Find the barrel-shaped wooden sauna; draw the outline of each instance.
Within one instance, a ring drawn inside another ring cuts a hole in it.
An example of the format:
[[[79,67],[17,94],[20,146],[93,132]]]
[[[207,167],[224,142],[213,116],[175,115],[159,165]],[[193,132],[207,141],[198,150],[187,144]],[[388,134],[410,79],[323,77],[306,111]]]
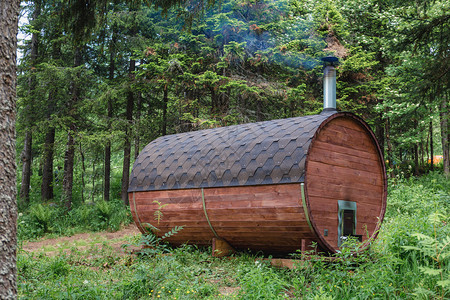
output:
[[[330,253],[337,252],[345,236],[356,236],[365,242],[375,237],[385,213],[387,190],[385,167],[381,151],[372,131],[365,122],[354,114],[332,110],[316,115],[217,128],[160,137],[146,146],[136,160],[130,177],[129,196],[132,215],[141,232],[146,232],[147,223],[159,228],[158,234],[162,235],[175,226],[185,226],[179,233],[167,240],[174,245],[189,243],[200,245],[210,245],[213,238],[223,239],[236,249],[249,249],[277,255],[292,253],[315,240],[320,250]],[[157,210],[161,212],[160,221],[155,214]]]

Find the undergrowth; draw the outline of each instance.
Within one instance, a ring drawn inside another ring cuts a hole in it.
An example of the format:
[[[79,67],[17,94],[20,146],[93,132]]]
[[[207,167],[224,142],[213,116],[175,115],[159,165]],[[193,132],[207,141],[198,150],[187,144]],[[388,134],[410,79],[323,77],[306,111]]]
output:
[[[123,224],[129,224],[132,220],[129,210],[120,200],[113,201],[100,201],[93,203],[86,203],[75,207],[69,211],[64,206],[53,203],[44,204],[40,203],[33,204],[27,209],[19,213],[17,230],[18,240],[24,240],[35,239],[47,235],[54,237],[57,236],[69,236],[79,232],[108,230],[109,231],[118,231]]]
[[[153,247],[149,254],[140,256],[114,251],[107,243],[84,250],[74,250],[54,256],[18,252],[19,294],[20,299],[448,299],[450,295],[449,275],[450,271],[450,231],[448,226],[450,209],[450,183],[442,174],[433,173],[419,178],[390,180],[388,205],[385,219],[378,236],[368,250],[355,255],[351,250],[360,245],[352,241],[332,260],[312,255],[297,263],[294,270],[272,267],[269,261],[260,256],[247,253],[240,253],[224,258],[211,257],[211,249],[187,245],[173,249],[168,246],[159,247],[161,240],[138,239],[135,243],[146,243]],[[47,230],[53,230],[54,223],[49,223]],[[123,241],[125,249],[132,243]]]

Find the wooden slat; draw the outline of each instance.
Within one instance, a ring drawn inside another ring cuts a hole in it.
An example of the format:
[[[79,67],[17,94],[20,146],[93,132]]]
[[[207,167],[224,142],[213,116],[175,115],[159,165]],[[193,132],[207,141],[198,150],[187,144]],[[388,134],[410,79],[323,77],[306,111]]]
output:
[[[329,122],[335,126],[340,126],[345,127],[349,129],[361,132],[366,133],[366,131],[359,122],[349,118],[338,118],[337,120],[333,120],[333,122]]]
[[[327,184],[323,181],[317,182],[318,181],[311,183],[311,187],[308,182],[308,193],[309,197],[318,197],[327,199],[335,204],[338,200],[355,201],[370,204],[377,203],[381,205],[381,198],[376,194],[376,190],[369,190],[365,191],[360,189],[353,189],[347,186],[340,186],[331,184]],[[378,189],[378,194],[382,194],[383,190],[380,186]],[[325,197],[323,191],[327,188],[327,193]],[[319,188],[323,187],[323,189]]]
[[[293,248],[293,244],[297,245],[302,238],[315,238],[306,221],[301,204],[300,184],[295,184],[279,185],[250,186],[243,189],[238,187],[224,188],[212,188],[204,189],[205,202],[208,216],[213,227],[221,238],[236,240],[240,243],[257,244],[261,243],[277,249]],[[152,224],[162,230],[158,232],[160,236],[175,226],[186,226],[175,236],[168,240],[175,244],[194,241],[198,244],[208,245],[214,235],[208,223],[204,214],[201,194],[201,190],[192,191],[188,190],[178,190],[174,191],[163,191],[135,193],[136,205],[141,221]],[[154,214],[158,207],[154,200],[159,201],[163,206],[161,210],[163,217],[159,224],[154,220]]]
[[[312,175],[323,177],[345,178],[345,180],[354,182],[356,184],[361,183],[379,186],[383,186],[382,178],[380,175],[372,171],[362,171],[350,169],[343,167],[330,165],[314,161],[309,161],[308,164],[307,176]]]
[[[347,147],[344,145],[334,145],[336,144],[331,145],[328,143],[323,141],[317,140],[315,140],[313,149],[316,148],[324,149],[326,150],[331,148],[331,146],[334,150],[336,152],[349,155],[350,156],[358,157],[362,159],[373,160],[375,156],[374,153],[369,153]]]
[[[326,143],[330,145],[334,145],[346,147],[351,149],[368,153],[372,154],[377,152],[374,147],[371,147],[372,144],[370,140],[361,137],[361,139],[355,139],[351,136],[346,135],[341,132],[333,130],[325,130],[317,137],[317,141],[321,141]]]
[[[315,149],[310,153],[309,160],[319,162],[326,164],[344,167],[356,170],[360,170],[364,171],[371,170],[379,172],[379,168],[380,162],[377,160],[361,159],[347,154],[334,151],[332,147],[328,149],[320,149],[322,148]]]
[[[383,185],[374,185],[362,182],[356,184],[348,178],[336,177],[324,176],[320,176],[312,174],[309,174],[307,178],[308,188],[312,188],[320,186],[320,189],[323,189],[322,182],[325,181],[331,185],[336,186],[340,186],[350,188],[355,188],[359,190],[365,191],[369,190],[378,192],[384,188]],[[380,193],[376,196],[380,198]]]

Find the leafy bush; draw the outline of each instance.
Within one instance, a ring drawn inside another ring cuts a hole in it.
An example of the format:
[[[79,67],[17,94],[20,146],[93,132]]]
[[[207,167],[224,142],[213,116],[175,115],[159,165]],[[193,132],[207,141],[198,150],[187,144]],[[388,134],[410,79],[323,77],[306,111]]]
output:
[[[88,203],[75,207],[69,211],[64,208],[53,203],[49,204],[37,204],[31,205],[29,209],[19,214],[18,223],[18,236],[19,240],[37,238],[49,233],[60,235],[70,235],[77,232],[106,230],[115,231],[119,229],[122,224],[129,224],[132,219],[128,207],[125,207],[121,201],[116,200],[108,202],[102,201],[95,203]]]

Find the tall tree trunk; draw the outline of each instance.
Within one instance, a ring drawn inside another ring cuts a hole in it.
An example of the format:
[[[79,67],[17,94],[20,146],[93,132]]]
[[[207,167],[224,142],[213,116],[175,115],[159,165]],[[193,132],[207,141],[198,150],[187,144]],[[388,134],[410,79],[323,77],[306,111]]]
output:
[[[383,120],[383,115],[381,112],[378,116],[376,124],[375,133],[377,139],[383,154],[384,156],[385,142],[385,123]],[[382,99],[378,102],[382,103]]]
[[[81,194],[81,202],[85,202],[84,192],[85,188],[85,173],[86,175],[85,158],[84,153],[83,151],[81,142],[80,141],[79,147],[81,159],[82,167],[81,181],[82,185]],[[93,171],[93,177],[95,177],[95,168]]]
[[[72,206],[73,175],[74,165],[75,143],[74,135],[76,131],[76,125],[74,120],[76,119],[76,105],[79,100],[80,89],[77,82],[73,81],[72,83],[71,90],[72,97],[69,102],[69,114],[72,118],[68,133],[68,136],[64,161],[63,193],[63,201],[67,209],[70,210]],[[75,51],[74,63],[74,67],[77,67],[81,65],[81,52],[80,48],[76,48]]]
[[[22,178],[20,192],[20,199],[23,205],[29,205],[29,197],[31,178],[32,151],[32,133],[31,128],[27,128],[26,130],[24,142],[24,147],[23,151],[21,155],[22,161]]]
[[[42,175],[41,196],[42,200],[46,201],[54,198],[53,187],[53,161],[54,147],[55,135],[56,131],[54,127],[50,127],[47,131],[45,137],[43,153],[43,164]]]
[[[53,163],[54,149],[54,145],[56,130],[54,126],[50,125],[46,130],[44,143],[43,150],[43,164],[42,173],[41,196],[42,201],[47,201],[54,198],[53,170],[54,166]],[[52,115],[56,109],[56,95],[58,91],[54,87],[50,87],[50,90],[47,103],[46,116],[47,120],[51,121]],[[53,45],[52,54],[52,59],[57,60],[61,58],[61,43],[56,41]],[[61,32],[55,32],[51,39],[56,39],[61,36]]]
[[[385,124],[385,138],[387,146],[387,154],[388,166],[391,171],[392,172],[388,175],[392,178],[394,176],[394,172],[393,157],[393,150],[392,143],[390,137],[390,122],[389,117],[386,117]]]
[[[129,90],[127,94],[126,117],[127,122],[125,130],[124,153],[123,164],[122,185],[121,194],[121,198],[125,205],[129,205],[128,193],[129,177],[130,173],[131,153],[131,138],[130,136],[132,131],[131,127],[132,123],[133,110],[134,102],[134,94],[131,86],[131,82],[134,77],[133,73],[135,69],[135,60],[131,59],[130,60],[129,74],[130,78],[130,85]]]
[[[73,123],[69,130],[68,135],[65,154],[64,159],[64,163],[63,186],[63,202],[67,209],[70,210],[72,205],[72,201],[73,179],[74,157],[75,147],[74,139],[73,135],[75,131],[75,127]]]
[[[29,201],[29,197],[31,177],[32,151],[32,130],[31,128],[33,124],[34,104],[35,97],[34,92],[36,86],[35,67],[37,63],[38,51],[38,46],[39,28],[34,28],[38,31],[33,31],[31,41],[30,66],[31,67],[28,85],[29,102],[26,108],[25,114],[27,119],[27,126],[25,136],[24,147],[22,157],[22,180],[20,192],[20,198],[24,205],[28,205]],[[40,14],[41,6],[39,0],[35,1],[35,5],[32,17],[35,23]]]
[[[212,87],[210,88],[211,96],[211,116],[214,117],[215,117],[217,113],[217,109],[218,103],[217,105],[218,100],[217,99],[217,95],[215,90],[214,87]]]
[[[163,117],[162,132],[162,136],[165,136],[167,133],[167,115],[168,97],[168,84],[165,84],[163,92]]]
[[[140,144],[140,129],[139,124],[140,126],[140,121],[142,105],[142,96],[140,93],[137,97],[137,104],[136,117],[134,123],[135,136],[134,151],[134,159],[136,160],[138,156],[139,152]]]
[[[414,146],[414,165],[415,163],[414,171],[414,175],[417,176],[419,175],[419,160],[418,147],[418,143],[415,143]]]
[[[443,152],[443,160],[444,172],[448,177],[450,174],[450,165],[449,167],[450,161],[449,153],[450,141],[449,119],[448,98],[448,94],[445,94],[441,103],[440,112],[440,118],[441,136],[441,140]]]
[[[18,19],[20,7],[20,1],[10,0],[0,1],[0,105],[0,220],[0,235],[1,239],[0,262],[0,299],[16,299],[17,295],[16,274],[17,274],[16,261],[16,257],[17,239],[16,234],[17,214],[16,191],[15,134],[16,100],[16,59],[17,37]]]
[[[108,138],[107,144],[106,142],[105,150],[104,184],[103,196],[105,201],[110,201],[110,186],[111,164],[111,142]],[[110,44],[109,72],[108,77],[111,84],[114,80],[115,64],[115,58],[117,35],[114,27],[112,27],[113,33],[112,38]],[[110,132],[111,129],[111,122],[113,115],[113,104],[110,96],[107,101],[107,127]]]
[[[418,143],[416,142],[413,147],[413,152],[414,166],[415,164],[414,171],[414,175],[418,176],[419,174],[419,166]],[[414,120],[414,128],[418,128],[418,121],[416,120]]]
[[[431,163],[430,170],[433,171],[434,171],[434,147],[433,130],[433,126],[432,119],[430,119],[429,126],[430,144],[430,149]]]

